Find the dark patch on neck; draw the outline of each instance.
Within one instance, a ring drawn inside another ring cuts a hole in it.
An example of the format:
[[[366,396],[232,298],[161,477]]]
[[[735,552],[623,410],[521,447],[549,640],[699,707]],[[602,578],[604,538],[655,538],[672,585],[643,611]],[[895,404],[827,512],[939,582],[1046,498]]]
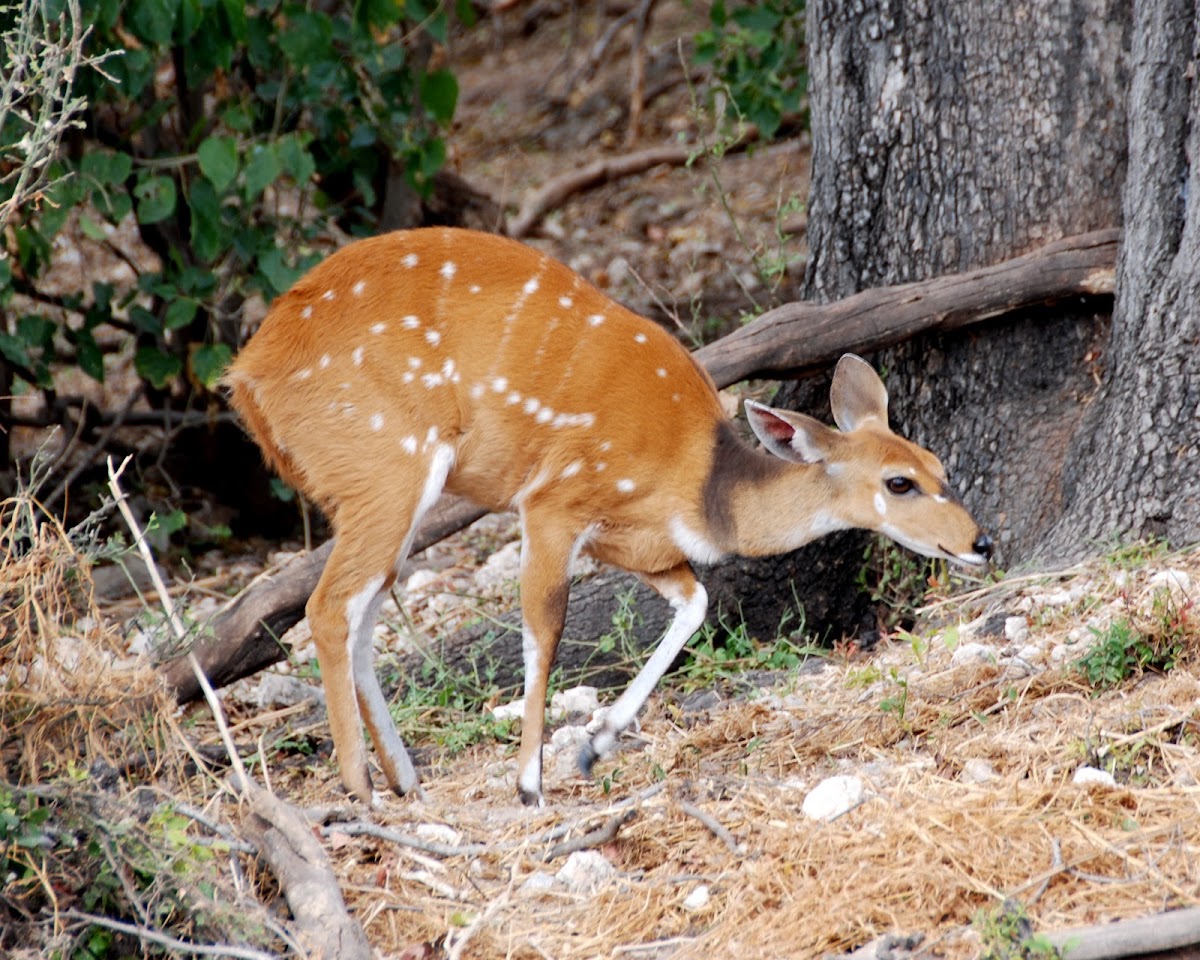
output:
[[[703,507],[710,537],[719,549],[737,553],[737,527],[734,504],[737,488],[743,485],[761,485],[777,476],[787,468],[787,462],[773,456],[754,451],[741,440],[729,421],[721,420],[714,430],[712,462],[703,492]]]

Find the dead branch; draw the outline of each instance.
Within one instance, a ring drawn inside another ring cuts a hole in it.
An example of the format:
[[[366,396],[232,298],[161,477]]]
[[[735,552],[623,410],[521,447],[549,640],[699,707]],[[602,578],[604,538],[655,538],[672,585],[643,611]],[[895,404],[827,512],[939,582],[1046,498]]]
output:
[[[678,801],[680,812],[697,820],[704,826],[716,837],[721,840],[733,855],[741,855],[743,851],[740,845],[732,833],[713,816],[692,804],[685,801]]]
[[[250,812],[243,829],[253,840],[279,882],[295,921],[295,936],[308,957],[335,960],[371,960],[372,952],[362,927],[348,912],[338,883],[323,849],[303,820],[286,804],[255,785],[249,785],[246,792],[250,802]]]
[[[184,954],[230,958],[237,960],[275,960],[276,954],[228,944],[207,945],[179,940],[149,928],[116,920],[99,915],[69,909],[63,911],[61,915],[66,918],[101,927],[136,938],[144,943],[153,944]]]
[[[826,365],[843,352],[870,353],[904,341],[921,333],[953,331],[1022,309],[1075,296],[1112,294],[1115,282],[1115,259],[1121,232],[1111,229],[1062,239],[1024,255],[985,268],[892,287],[873,288],[830,304],[789,303],[770,311],[743,328],[696,351],[695,355],[720,387],[754,377],[776,378],[797,376]]]
[[[1044,934],[1044,938],[1072,960],[1115,960],[1127,957],[1138,957],[1200,944],[1200,906],[1176,911],[1105,924],[1063,930]]]
[[[622,827],[638,815],[638,808],[632,807],[612,817],[601,826],[578,837],[556,844],[545,853],[543,860],[547,862],[580,850],[592,849],[613,841]]]
[[[604,158],[550,181],[527,197],[517,214],[509,222],[506,231],[509,237],[520,238],[526,236],[537,222],[548,212],[576,193],[592,187],[639,173],[661,164],[676,166],[686,164],[698,148],[689,146],[667,145],[650,148],[631,154]]]
[[[629,117],[625,142],[626,149],[631,149],[638,140],[644,103],[645,45],[645,35],[648,30],[655,0],[641,0],[636,8],[636,22],[631,54]]]

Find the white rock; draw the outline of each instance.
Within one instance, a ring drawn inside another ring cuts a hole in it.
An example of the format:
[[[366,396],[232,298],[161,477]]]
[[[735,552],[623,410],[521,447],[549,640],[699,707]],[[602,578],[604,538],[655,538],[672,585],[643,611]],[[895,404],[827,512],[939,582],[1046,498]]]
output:
[[[993,765],[990,761],[982,758],[971,758],[964,763],[959,779],[966,783],[985,783],[997,779],[997,774]]]
[[[445,824],[431,823],[424,823],[414,826],[414,833],[421,839],[450,846],[457,846],[461,844],[462,836],[460,832]]]
[[[302,702],[325,703],[324,691],[319,687],[311,685],[293,676],[269,672],[263,674],[254,691],[253,700],[259,707],[272,709],[291,706]]]
[[[585,728],[581,726],[568,725],[555,730],[547,747],[547,755],[550,775],[557,780],[569,779],[578,775],[578,756],[583,745],[589,741],[590,737]]]
[[[1077,648],[1073,646],[1064,644],[1060,644],[1053,647],[1050,653],[1050,658],[1052,663],[1059,664],[1066,660],[1074,658],[1078,656],[1079,652]]]
[[[476,573],[474,579],[477,586],[484,590],[497,590],[520,578],[520,564],[521,546],[520,541],[513,541],[489,556],[484,564]]]
[[[1116,782],[1112,775],[1106,771],[1088,766],[1082,766],[1077,768],[1073,776],[1072,782],[1076,784],[1098,784],[1115,788]]]
[[[1169,568],[1155,573],[1149,580],[1149,586],[1153,591],[1166,590],[1174,601],[1178,602],[1186,600],[1192,587],[1191,578],[1187,572],[1179,569]]]
[[[812,819],[828,821],[845,813],[862,801],[865,790],[862,780],[853,776],[835,776],[823,780],[806,795],[802,805],[803,814]]]
[[[554,889],[557,886],[555,878],[551,875],[543,871],[537,871],[528,877],[520,887],[521,893],[538,894],[548,892]]]
[[[491,713],[495,720],[500,721],[520,719],[524,716],[525,702],[523,697],[508,704],[502,704],[491,708]]]
[[[690,912],[695,912],[704,909],[710,902],[711,898],[709,888],[705,885],[701,884],[694,889],[682,902],[682,908]]]
[[[555,875],[555,879],[574,893],[591,894],[614,877],[617,872],[612,864],[598,851],[576,851],[569,856],[565,864]]]
[[[556,692],[551,699],[551,713],[566,716],[585,716],[590,717],[599,706],[598,690],[594,687],[588,686],[578,686],[572,689]]]
[[[988,645],[976,642],[969,642],[958,646],[951,657],[951,664],[955,666],[982,662],[987,663],[994,663],[998,660],[995,650]]]
[[[411,595],[417,594],[423,591],[438,579],[440,575],[435,571],[427,568],[414,571],[408,578],[405,583],[404,589],[406,594]]]
[[[603,706],[595,710],[590,721],[585,726],[586,731],[590,734],[596,733],[602,726],[607,713],[611,707]]]
[[[1004,628],[1004,635],[1011,643],[1018,644],[1023,644],[1029,638],[1029,630],[1028,623],[1025,617],[1009,617],[1005,619]]]

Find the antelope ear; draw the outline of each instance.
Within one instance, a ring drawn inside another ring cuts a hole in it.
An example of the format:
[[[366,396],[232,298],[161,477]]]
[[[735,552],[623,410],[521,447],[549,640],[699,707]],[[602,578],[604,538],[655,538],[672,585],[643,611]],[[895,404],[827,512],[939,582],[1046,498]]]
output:
[[[862,359],[852,354],[845,354],[840,360],[835,370],[830,393],[832,411],[835,422],[842,431],[849,432],[872,420],[878,421],[885,428],[888,423],[888,397],[886,388],[874,369]]]
[[[769,407],[751,400],[745,400],[745,406],[751,429],[773,455],[792,462],[817,463],[830,459],[840,438],[835,431],[807,415]]]

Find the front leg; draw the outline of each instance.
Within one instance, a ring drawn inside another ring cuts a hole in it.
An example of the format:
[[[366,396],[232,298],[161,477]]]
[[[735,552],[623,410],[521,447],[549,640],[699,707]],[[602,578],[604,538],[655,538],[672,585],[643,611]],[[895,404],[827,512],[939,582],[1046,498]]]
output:
[[[606,715],[602,727],[581,750],[578,762],[583,775],[590,775],[594,762],[612,748],[620,732],[632,722],[654,688],[688,641],[703,624],[707,608],[707,592],[686,562],[659,574],[642,574],[642,579],[670,602],[675,611],[674,619],[650,658]]]
[[[574,544],[572,536],[551,527],[535,514],[523,509],[521,513],[523,536],[521,564],[521,597],[523,620],[524,695],[525,701],[518,765],[518,787],[523,804],[542,806],[542,742],[548,681],[564,626],[569,592],[569,566]]]

